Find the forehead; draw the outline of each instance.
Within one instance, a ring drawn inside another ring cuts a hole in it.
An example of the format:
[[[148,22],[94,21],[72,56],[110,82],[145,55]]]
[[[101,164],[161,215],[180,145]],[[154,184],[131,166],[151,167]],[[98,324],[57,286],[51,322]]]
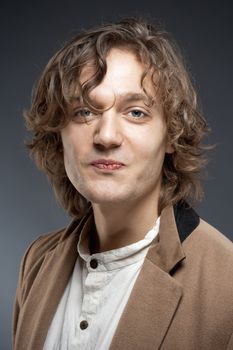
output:
[[[136,77],[143,72],[145,66],[141,63],[133,52],[125,49],[119,48],[112,48],[107,54],[104,60],[106,64],[106,70],[105,79],[109,77],[109,78],[114,79],[112,82],[117,78],[121,76],[128,77],[131,75],[131,80],[135,77],[132,73],[136,73],[136,75]],[[80,82],[83,83],[87,80],[91,78],[98,70],[102,70],[102,68],[97,57],[96,60],[88,63],[82,70],[80,76]]]
[[[127,99],[137,99],[154,98],[155,96],[155,87],[152,83],[151,73],[144,74],[147,68],[137,57],[134,52],[120,48],[112,48],[106,56],[106,74],[102,78],[101,82],[90,91],[89,97],[93,99],[97,99],[103,95],[104,98],[107,95],[112,94],[116,97],[121,98],[126,95]],[[79,79],[82,86],[89,82],[94,78],[98,68],[95,63],[91,63],[82,70]]]

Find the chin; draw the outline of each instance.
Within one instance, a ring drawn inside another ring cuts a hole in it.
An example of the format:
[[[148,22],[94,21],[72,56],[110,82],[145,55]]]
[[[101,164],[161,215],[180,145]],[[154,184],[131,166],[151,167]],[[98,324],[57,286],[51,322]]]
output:
[[[115,204],[125,202],[127,196],[124,194],[125,195],[121,195],[119,192],[115,191],[111,193],[111,192],[105,189],[106,190],[100,191],[87,191],[87,192],[82,194],[86,199],[92,203],[99,204]]]
[[[124,199],[119,197],[120,196],[116,196],[112,195],[111,197],[108,193],[108,195],[99,195],[91,196],[89,197],[90,202],[97,204],[114,204],[121,203],[125,200]]]
[[[114,181],[106,181],[102,182],[94,181],[90,181],[85,183],[80,181],[76,188],[86,199],[92,203],[99,204],[115,204],[126,203],[131,200],[135,197],[135,189],[130,186],[121,183],[120,185]]]

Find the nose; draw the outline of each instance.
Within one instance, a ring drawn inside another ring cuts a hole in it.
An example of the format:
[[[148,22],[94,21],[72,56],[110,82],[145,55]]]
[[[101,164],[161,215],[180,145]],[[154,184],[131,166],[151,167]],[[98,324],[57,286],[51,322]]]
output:
[[[122,144],[123,140],[122,130],[121,129],[119,117],[114,111],[110,110],[103,112],[96,126],[96,128],[94,136],[94,140],[93,140],[96,147],[107,149],[119,147]]]

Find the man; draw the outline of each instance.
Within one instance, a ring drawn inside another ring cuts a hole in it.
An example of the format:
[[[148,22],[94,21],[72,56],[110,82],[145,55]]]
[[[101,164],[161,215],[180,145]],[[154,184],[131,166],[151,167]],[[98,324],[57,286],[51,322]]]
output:
[[[206,162],[201,142],[208,129],[205,121],[198,111],[196,95],[177,49],[166,33],[142,20],[126,19],[118,23],[108,24],[82,33],[66,45],[50,60],[37,86],[31,108],[26,114],[27,127],[33,132],[33,140],[29,145],[38,165],[48,176],[62,205],[74,219],[67,228],[42,236],[31,245],[23,259],[17,291],[14,316],[14,349],[50,349],[191,349],[205,350],[233,349],[233,246],[229,240],[199,217],[189,204],[201,197],[200,172]]]

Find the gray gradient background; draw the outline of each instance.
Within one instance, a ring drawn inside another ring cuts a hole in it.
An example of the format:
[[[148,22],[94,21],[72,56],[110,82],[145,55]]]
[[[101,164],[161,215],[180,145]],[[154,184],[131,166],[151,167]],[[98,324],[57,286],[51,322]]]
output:
[[[87,2],[86,1],[62,1],[19,1],[1,5],[0,17],[1,53],[1,105],[1,211],[0,279],[1,283],[0,300],[0,350],[11,349],[11,312],[18,275],[19,263],[26,248],[38,235],[63,226],[70,220],[55,202],[52,192],[44,175],[39,173],[34,164],[29,158],[23,143],[26,133],[23,125],[22,110],[29,105],[32,87],[49,58],[61,45],[81,28],[97,24],[103,21],[119,19],[119,16],[141,14],[149,15],[161,21],[167,30],[173,34],[182,49],[198,90],[204,113],[212,129],[208,142],[217,143],[217,148],[211,154],[211,160],[208,167],[209,179],[204,184],[206,197],[197,210],[201,216],[226,234],[229,238],[233,238],[232,223],[232,197],[233,193],[232,178],[233,174],[232,159],[233,142],[232,137],[232,117],[233,45],[232,41],[233,31],[233,17],[230,2],[172,1],[131,1],[131,0]]]

